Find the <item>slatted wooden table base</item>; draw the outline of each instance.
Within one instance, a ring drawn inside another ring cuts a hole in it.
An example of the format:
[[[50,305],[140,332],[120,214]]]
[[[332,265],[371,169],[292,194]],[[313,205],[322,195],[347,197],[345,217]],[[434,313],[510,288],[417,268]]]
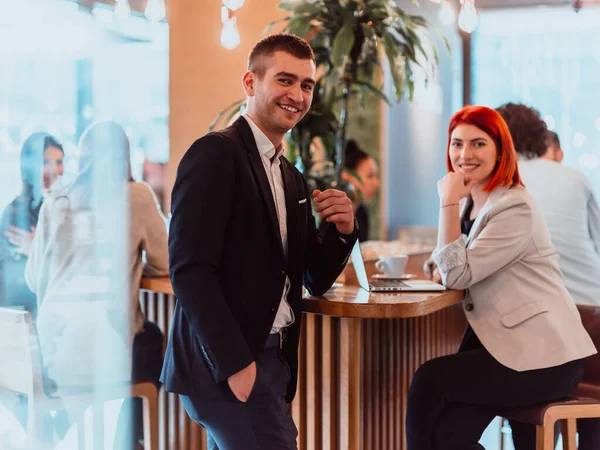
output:
[[[441,293],[367,294],[362,294],[357,286],[345,286],[329,292],[325,297],[306,297],[300,348],[298,394],[291,407],[293,417],[299,430],[298,445],[300,450],[402,450],[406,449],[404,424],[408,388],[413,375],[422,363],[434,357],[456,352],[466,325],[460,302],[463,293],[450,291]],[[159,396],[159,449],[164,450],[206,450],[206,435],[202,428],[189,420],[177,396],[163,392]],[[143,308],[149,320],[156,321],[167,337],[175,302],[168,279],[144,280],[140,294]]]

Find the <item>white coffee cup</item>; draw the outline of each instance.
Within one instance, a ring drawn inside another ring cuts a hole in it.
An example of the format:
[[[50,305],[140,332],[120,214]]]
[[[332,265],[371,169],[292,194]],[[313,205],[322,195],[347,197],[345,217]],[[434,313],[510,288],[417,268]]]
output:
[[[396,255],[394,256],[383,256],[376,262],[375,266],[378,271],[383,272],[387,276],[394,276],[399,277],[403,275],[405,270],[408,259],[408,255]]]

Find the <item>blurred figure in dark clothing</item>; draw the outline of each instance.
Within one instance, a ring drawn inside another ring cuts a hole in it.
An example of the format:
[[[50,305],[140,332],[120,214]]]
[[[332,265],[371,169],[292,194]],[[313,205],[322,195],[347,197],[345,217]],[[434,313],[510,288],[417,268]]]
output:
[[[63,163],[64,153],[62,145],[51,134],[40,132],[31,135],[24,143],[20,155],[20,162],[22,189],[20,193],[3,211],[0,220],[0,306],[7,307],[21,307],[30,312],[35,320],[37,312],[37,303],[35,294],[30,291],[25,282],[24,275],[25,267],[30,250],[38,220],[39,212],[45,196],[57,179],[63,175]]]

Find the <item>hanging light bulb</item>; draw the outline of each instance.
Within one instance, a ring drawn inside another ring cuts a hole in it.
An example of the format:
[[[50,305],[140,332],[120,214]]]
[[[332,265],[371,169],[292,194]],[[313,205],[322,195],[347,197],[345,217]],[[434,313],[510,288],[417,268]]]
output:
[[[164,19],[166,15],[166,11],[165,4],[164,0],[148,0],[145,10],[145,15],[150,22],[156,23]]]
[[[240,35],[237,26],[237,21],[236,17],[229,17],[229,12],[227,8],[223,6],[222,11],[222,19],[223,27],[220,39],[221,44],[225,49],[231,50],[237,47],[240,43]]]
[[[128,0],[116,0],[116,3],[114,9],[114,16],[115,18],[120,20],[125,19],[129,16],[131,11],[130,8]]]
[[[246,0],[222,0],[223,5],[229,9],[230,10],[234,11],[240,8],[244,5],[245,1]]]
[[[439,17],[442,23],[446,25],[452,24],[455,20],[456,17],[454,9],[450,0],[443,0],[440,9],[439,13]]]
[[[478,24],[478,19],[477,12],[475,6],[474,0],[464,0],[459,16],[459,20],[458,24],[460,29],[467,33],[472,33],[477,28]]]

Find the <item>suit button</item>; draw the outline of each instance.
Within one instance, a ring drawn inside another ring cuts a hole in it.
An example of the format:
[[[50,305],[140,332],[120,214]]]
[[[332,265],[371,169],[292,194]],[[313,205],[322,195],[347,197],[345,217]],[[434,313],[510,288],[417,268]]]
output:
[[[474,309],[474,305],[472,303],[469,303],[465,304],[465,310],[469,312],[470,312]]]

